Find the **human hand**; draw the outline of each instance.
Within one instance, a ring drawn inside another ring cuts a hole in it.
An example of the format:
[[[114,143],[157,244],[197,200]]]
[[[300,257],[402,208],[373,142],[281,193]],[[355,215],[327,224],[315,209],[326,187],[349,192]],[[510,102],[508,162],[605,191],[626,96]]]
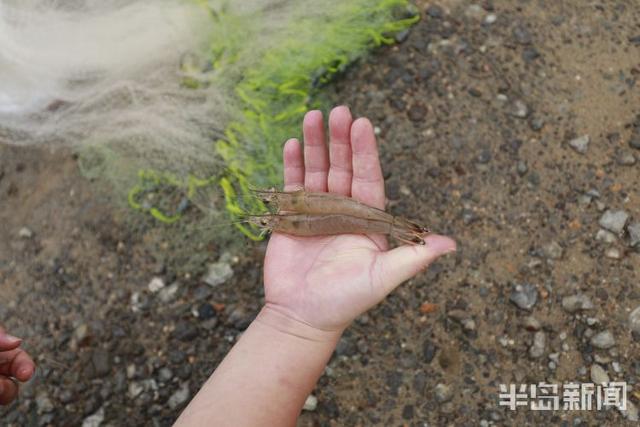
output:
[[[17,397],[19,389],[15,379],[21,382],[26,382],[31,378],[35,370],[35,365],[30,356],[20,346],[22,340],[5,333],[4,329],[0,326],[0,405],[8,405]]]
[[[456,245],[452,239],[443,236],[429,235],[424,246],[402,246],[390,251],[385,237],[378,235],[350,235],[303,237],[274,233],[270,238],[265,259],[264,278],[266,308],[318,330],[341,333],[353,319],[381,301],[402,282],[414,276],[441,255],[455,251]],[[329,120],[329,150],[326,146],[322,112],[316,111],[307,112],[303,122],[304,152],[299,141],[295,139],[288,140],[284,148],[284,170],[285,192],[300,189],[316,192],[330,192],[352,197],[373,207],[384,209],[385,196],[384,185],[373,127],[365,117],[353,121],[348,107],[337,107],[332,110]]]

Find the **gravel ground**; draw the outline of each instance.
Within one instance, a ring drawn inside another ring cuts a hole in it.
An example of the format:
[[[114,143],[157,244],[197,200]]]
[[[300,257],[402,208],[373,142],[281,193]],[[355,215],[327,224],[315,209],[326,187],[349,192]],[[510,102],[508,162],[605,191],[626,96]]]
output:
[[[504,1],[419,3],[423,19],[393,47],[386,48],[348,73],[328,91],[333,102],[349,104],[356,115],[370,117],[378,128],[390,211],[415,219],[456,238],[460,251],[406,284],[347,331],[314,393],[318,404],[302,414],[299,425],[620,425],[637,421],[640,396],[640,98],[637,85],[640,70],[640,9],[635,1]],[[260,267],[265,245],[251,243],[237,250],[206,246],[190,264],[176,262],[183,251],[154,225],[129,219],[129,211],[117,209],[96,184],[80,178],[75,159],[67,152],[0,147],[0,321],[13,333],[25,338],[27,349],[38,358],[38,376],[24,388],[21,400],[0,412],[5,425],[169,425],[259,310],[262,297]],[[607,381],[628,382],[629,410],[553,411],[510,410],[498,404],[499,385]]]

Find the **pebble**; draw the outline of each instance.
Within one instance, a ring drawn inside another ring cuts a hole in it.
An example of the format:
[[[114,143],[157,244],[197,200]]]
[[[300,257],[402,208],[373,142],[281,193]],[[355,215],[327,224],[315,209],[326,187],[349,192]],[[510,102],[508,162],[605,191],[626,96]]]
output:
[[[78,345],[81,346],[86,345],[90,339],[90,331],[89,326],[85,323],[84,323],[80,325],[74,330],[74,338]]]
[[[437,351],[437,347],[429,340],[425,340],[423,344],[423,358],[424,362],[429,363],[431,363],[434,358]]]
[[[629,318],[629,323],[631,331],[640,334],[640,306],[638,306],[630,313]]]
[[[600,227],[612,232],[617,235],[620,235],[624,229],[626,223],[629,218],[629,214],[623,210],[606,210],[603,214],[599,220]]]
[[[407,112],[408,118],[413,122],[420,122],[424,121],[427,114],[427,110],[424,106],[420,104],[417,104],[410,107]]]
[[[100,427],[103,422],[105,417],[104,408],[105,407],[101,407],[100,409],[93,414],[85,418],[82,423],[82,427]]]
[[[516,169],[519,176],[524,176],[528,171],[528,166],[526,162],[522,160],[521,160],[519,161],[518,161]]]
[[[609,377],[607,373],[601,366],[597,364],[592,364],[590,371],[590,376],[593,383],[600,385],[604,383],[609,383]]]
[[[170,381],[173,377],[173,373],[171,369],[167,367],[162,367],[158,372],[158,377],[159,381],[166,383]]]
[[[609,244],[611,244],[617,241],[617,236],[609,231],[603,229],[599,229],[595,237],[596,240],[599,241]]]
[[[165,287],[165,284],[163,280],[159,277],[155,277],[149,282],[148,287],[149,291],[153,293],[157,293],[158,292]]]
[[[198,330],[192,323],[185,321],[179,321],[176,326],[173,332],[173,336],[179,340],[185,342],[191,341],[198,336]]]
[[[592,346],[601,349],[607,349],[613,347],[615,344],[615,340],[613,334],[609,330],[605,330],[598,333],[591,337],[590,342]]]
[[[627,230],[629,235],[629,246],[632,247],[640,247],[640,222],[635,222],[627,226]]]
[[[216,312],[214,308],[211,304],[207,303],[203,303],[198,306],[197,311],[197,317],[202,320],[207,320],[212,318],[216,316]]]
[[[546,334],[541,331],[537,331],[534,335],[533,345],[529,348],[529,356],[533,359],[539,358],[544,354],[546,346]]]
[[[509,112],[509,114],[515,117],[520,118],[526,118],[529,114],[529,109],[528,107],[522,100],[516,99],[511,106]]]
[[[635,156],[631,152],[627,151],[622,151],[618,153],[616,157],[616,161],[619,165],[624,166],[631,166],[635,164],[636,160]]]
[[[555,241],[553,241],[543,247],[543,252],[547,258],[554,259],[559,259],[562,257],[563,253],[563,248],[560,244]]]
[[[524,310],[531,310],[536,303],[538,298],[538,294],[536,286],[528,283],[516,285],[513,290],[510,297],[510,301],[520,308]]]
[[[522,25],[518,24],[513,28],[512,33],[514,38],[517,43],[523,45],[527,45],[532,43],[532,36],[528,29]]]
[[[485,24],[490,25],[496,22],[497,18],[497,15],[495,14],[489,14],[485,17],[484,22]]]
[[[627,401],[627,406],[625,411],[620,410],[622,414],[630,421],[634,422],[638,422],[640,419],[639,411],[636,405],[632,402],[628,400]]]
[[[617,248],[609,248],[605,251],[605,255],[607,258],[614,259],[621,259],[622,255],[619,249]]]
[[[30,239],[32,238],[34,234],[33,231],[26,227],[22,227],[19,231],[18,234],[20,238],[26,239]]]
[[[52,412],[54,409],[54,405],[49,397],[46,393],[42,393],[37,395],[36,399],[36,403],[37,409],[39,414],[44,414]]]
[[[98,349],[93,352],[91,361],[93,368],[93,373],[95,377],[103,377],[110,373],[111,369],[111,365],[110,354],[106,350]]]
[[[174,300],[178,290],[179,290],[179,284],[176,282],[166,287],[165,287],[160,290],[158,294],[159,299],[164,303],[168,303]]]
[[[137,382],[130,382],[128,388],[128,393],[129,397],[133,399],[140,395],[144,390],[144,386]]]
[[[234,273],[232,268],[230,264],[226,262],[220,261],[215,263],[209,264],[207,273],[203,276],[202,280],[207,284],[212,287],[216,287],[224,283],[232,277]]]
[[[434,389],[435,395],[436,400],[440,403],[443,403],[449,401],[453,396],[452,390],[450,386],[445,384],[439,383],[438,383]]]
[[[426,10],[427,15],[432,18],[436,19],[440,19],[444,16],[444,12],[443,10],[440,6],[436,5],[430,5]]]
[[[583,135],[581,136],[573,139],[569,141],[569,145],[576,151],[579,153],[584,154],[587,152],[589,143],[590,143],[590,139],[589,135]]]
[[[180,389],[176,391],[169,397],[168,402],[170,409],[175,410],[187,401],[190,397],[189,384],[190,383],[186,382],[181,385]]]
[[[539,131],[544,127],[545,123],[545,119],[539,116],[532,116],[529,121],[529,125],[532,130],[535,131]]]
[[[542,327],[542,326],[539,320],[532,316],[528,316],[523,319],[522,324],[525,329],[529,331],[539,331]]]
[[[569,296],[562,298],[562,306],[564,310],[570,313],[574,313],[581,310],[590,310],[594,308],[594,306],[591,300],[587,295],[581,294]]]
[[[308,411],[315,411],[317,407],[318,402],[317,397],[312,394],[306,398],[303,408],[303,410]]]

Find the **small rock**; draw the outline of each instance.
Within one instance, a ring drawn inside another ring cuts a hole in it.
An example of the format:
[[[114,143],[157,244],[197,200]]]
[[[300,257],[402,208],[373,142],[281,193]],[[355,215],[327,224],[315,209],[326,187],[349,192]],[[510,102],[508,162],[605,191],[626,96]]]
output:
[[[173,373],[171,369],[167,367],[162,367],[158,372],[158,378],[160,382],[168,383],[173,377]]]
[[[618,153],[616,157],[616,161],[619,165],[624,166],[631,166],[635,164],[636,163],[636,159],[634,155],[630,152],[625,150]]]
[[[513,28],[512,33],[514,38],[517,43],[523,45],[527,45],[532,43],[532,36],[528,29],[522,25],[518,24]]]
[[[578,311],[585,310],[590,310],[594,308],[594,306],[592,302],[588,296],[583,294],[576,294],[578,295],[567,296],[562,299],[562,306],[564,310],[570,313],[574,313]]]
[[[616,243],[617,239],[616,235],[608,231],[603,229],[599,229],[595,237],[596,240],[599,241],[609,244]]]
[[[440,19],[444,16],[444,12],[443,10],[440,6],[436,5],[430,5],[426,10],[427,15],[432,18],[436,19]]]
[[[440,383],[438,384],[437,384],[434,390],[435,392],[435,396],[436,400],[440,403],[443,403],[449,401],[453,396],[452,390],[450,386],[445,384]]]
[[[617,235],[620,235],[624,229],[626,223],[629,218],[629,214],[622,210],[606,210],[599,220],[599,225],[603,228],[607,230],[612,232]]]
[[[30,239],[32,238],[34,234],[33,231],[26,227],[22,227],[19,231],[18,234],[20,238],[26,239]]]
[[[638,422],[640,419],[639,411],[637,407],[634,403],[629,400],[627,400],[626,405],[627,403],[626,410],[624,410],[624,411],[620,409],[620,411],[629,421],[634,422]]]
[[[531,331],[539,331],[542,327],[542,326],[539,320],[532,316],[528,316],[523,319],[522,324],[522,325],[526,330]]]
[[[607,349],[613,347],[615,344],[615,340],[613,334],[609,330],[605,330],[596,334],[592,337],[591,336],[590,342],[592,346],[601,349]]]
[[[226,262],[218,261],[220,262],[213,263],[208,266],[208,270],[206,274],[202,280],[209,285],[213,287],[216,287],[230,279],[234,273],[232,268],[230,264]]]
[[[593,364],[590,370],[590,374],[592,382],[596,384],[601,385],[609,382],[609,377],[607,373],[601,366],[597,364]]]
[[[619,249],[614,247],[613,248],[609,248],[605,251],[605,255],[607,258],[614,259],[621,259],[622,255]]]
[[[74,330],[74,338],[77,343],[79,346],[83,346],[87,344],[90,339],[90,331],[89,326],[85,323],[84,323],[80,325]]]
[[[211,304],[207,303],[203,303],[198,307],[197,312],[198,318],[202,319],[203,320],[207,320],[212,318],[216,316],[216,312],[214,308]]]
[[[640,222],[637,222],[630,224],[627,226],[627,230],[629,235],[629,246],[634,247],[640,247]]]
[[[427,363],[431,363],[434,358],[437,351],[437,347],[429,340],[425,340],[423,344],[423,360]]]
[[[52,412],[54,410],[54,406],[48,395],[46,393],[42,393],[37,395],[36,400],[37,409],[39,414],[44,414]]]
[[[311,394],[312,395],[309,395],[305,401],[303,408],[303,410],[308,411],[315,411],[317,407],[318,402],[317,397]]]
[[[511,115],[518,118],[526,118],[529,114],[529,109],[527,105],[521,100],[517,99],[513,103],[510,108],[509,113]]]
[[[186,342],[191,341],[198,336],[198,329],[194,325],[189,322],[185,321],[179,321],[176,326],[173,332],[173,336],[179,340]]]
[[[158,292],[165,287],[165,283],[162,279],[158,277],[154,277],[150,282],[148,285],[148,288],[150,292],[154,293]]]
[[[484,22],[485,24],[490,25],[496,22],[497,18],[497,15],[493,14],[489,14],[485,17]]]
[[[544,127],[545,123],[544,117],[536,116],[535,115],[530,118],[529,123],[530,128],[534,131],[539,131]]]
[[[417,105],[413,105],[408,109],[407,114],[410,120],[414,122],[419,122],[424,121],[427,114],[427,110],[424,106],[420,104],[415,104]]]
[[[402,43],[407,40],[408,37],[410,33],[410,29],[405,29],[401,31],[397,33],[396,32],[395,39],[397,43]]]
[[[524,310],[531,310],[536,303],[538,296],[538,292],[536,286],[526,283],[516,285],[513,290],[510,297],[510,301],[520,308]]]
[[[630,313],[629,320],[630,327],[631,331],[640,334],[640,306],[638,306]]]
[[[519,176],[525,176],[528,171],[528,166],[526,162],[522,160],[519,160],[517,164],[516,170]]]
[[[140,395],[144,390],[144,389],[143,385],[137,382],[130,382],[128,388],[128,394],[130,398],[134,399]]]
[[[544,354],[546,346],[546,334],[541,331],[537,331],[534,335],[533,345],[529,348],[529,356],[533,359],[539,358]]]
[[[95,377],[103,377],[110,373],[111,369],[111,365],[110,356],[108,352],[102,349],[98,349],[93,352],[91,362],[92,360],[93,373]]]
[[[584,135],[573,139],[569,141],[569,145],[576,151],[579,153],[584,154],[587,152],[589,143],[590,143],[590,139],[589,135]]]
[[[161,289],[158,294],[159,299],[164,303],[168,303],[174,300],[176,295],[179,288],[179,284],[177,282]]]
[[[104,412],[104,407],[101,407],[100,409],[93,414],[85,418],[82,423],[82,427],[100,427],[104,420],[105,415]]]
[[[563,253],[563,247],[555,241],[553,241],[543,247],[543,252],[547,258],[554,259],[559,259],[562,257]]]
[[[175,392],[169,397],[168,402],[170,409],[175,410],[183,404],[189,399],[190,395],[189,387],[189,383],[183,383],[180,389]]]

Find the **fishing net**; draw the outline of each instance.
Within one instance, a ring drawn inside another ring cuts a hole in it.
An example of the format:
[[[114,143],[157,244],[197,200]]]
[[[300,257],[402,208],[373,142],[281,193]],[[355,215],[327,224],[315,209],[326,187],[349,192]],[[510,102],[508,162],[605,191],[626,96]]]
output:
[[[177,222],[192,203],[204,206],[202,194],[217,194],[208,205],[214,209],[225,207],[232,217],[263,209],[259,201],[249,198],[249,186],[266,187],[281,183],[281,148],[284,140],[300,134],[301,117],[310,108],[322,108],[315,95],[330,79],[375,46],[393,42],[393,36],[419,19],[406,0],[328,0],[310,7],[309,1],[254,0],[232,1],[176,0],[4,0],[0,5],[0,141],[12,144],[64,144],[78,151],[82,171],[86,176],[106,179],[117,193],[127,195],[128,204],[166,223]],[[245,234],[256,239],[256,231],[237,224]]]

